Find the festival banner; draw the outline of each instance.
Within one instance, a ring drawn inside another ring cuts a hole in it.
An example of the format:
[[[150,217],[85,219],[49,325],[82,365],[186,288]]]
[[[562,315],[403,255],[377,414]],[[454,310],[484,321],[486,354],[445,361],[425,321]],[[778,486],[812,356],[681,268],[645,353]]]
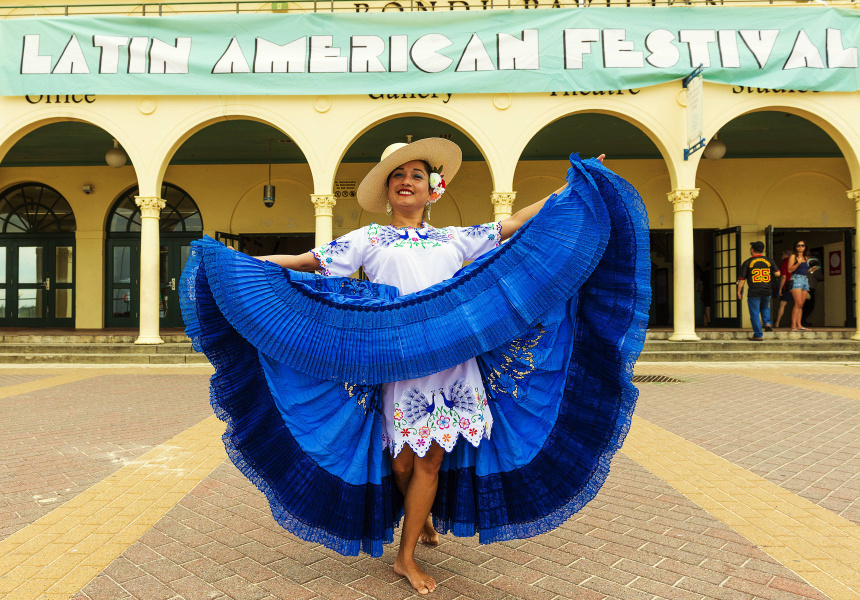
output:
[[[622,7],[557,9],[325,14],[225,14],[152,17],[93,16],[27,18],[0,20],[0,95],[15,96],[52,94],[161,95],[239,95],[497,93],[616,90],[649,86],[683,78],[701,64],[705,81],[759,88],[847,92],[860,90],[860,11],[817,7]]]

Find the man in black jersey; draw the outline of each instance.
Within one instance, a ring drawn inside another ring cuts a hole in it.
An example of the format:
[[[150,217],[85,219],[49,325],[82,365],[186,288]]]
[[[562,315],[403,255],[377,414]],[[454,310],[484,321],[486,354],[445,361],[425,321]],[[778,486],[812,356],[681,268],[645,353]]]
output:
[[[764,243],[760,241],[755,241],[750,244],[750,251],[751,257],[742,264],[738,272],[737,295],[739,300],[743,300],[743,288],[749,280],[747,299],[753,330],[753,335],[749,341],[763,341],[762,323],[765,331],[772,331],[770,312],[770,299],[773,293],[773,282],[780,276],[780,272],[772,260],[764,256]]]

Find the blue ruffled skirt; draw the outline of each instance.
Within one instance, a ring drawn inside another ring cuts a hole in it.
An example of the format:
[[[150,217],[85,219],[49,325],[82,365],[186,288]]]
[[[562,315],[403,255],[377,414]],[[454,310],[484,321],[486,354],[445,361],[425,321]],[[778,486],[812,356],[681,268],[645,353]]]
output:
[[[638,392],[631,382],[633,366],[644,344],[650,295],[650,264],[647,217],[641,200],[631,185],[594,160],[582,161],[573,154],[565,191],[547,201],[542,210],[501,246],[479,258],[450,279],[416,293],[400,296],[395,288],[357,280],[298,273],[231,251],[207,237],[195,243],[181,281],[181,302],[188,335],[216,368],[211,381],[211,401],[217,415],[228,424],[223,439],[232,462],[267,496],[275,519],[289,532],[348,556],[363,551],[379,557],[403,514],[403,500],[392,479],[381,414],[381,383],[423,377],[477,357],[493,418],[493,434],[476,448],[461,441],[444,458],[432,514],[437,531],[463,536],[478,535],[481,543],[534,536],[557,527],[594,497],[607,476],[611,460],[627,433]],[[447,334],[425,336],[427,329]]]

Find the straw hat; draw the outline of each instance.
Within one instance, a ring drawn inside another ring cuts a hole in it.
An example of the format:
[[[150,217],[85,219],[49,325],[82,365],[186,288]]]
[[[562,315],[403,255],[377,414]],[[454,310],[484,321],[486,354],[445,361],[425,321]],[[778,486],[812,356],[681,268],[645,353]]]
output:
[[[385,213],[388,199],[387,190],[387,178],[394,169],[408,162],[416,160],[425,160],[434,168],[443,167],[443,173],[446,184],[451,181],[461,165],[462,159],[462,152],[456,144],[443,138],[427,138],[407,144],[399,143],[389,145],[383,152],[380,162],[366,175],[357,189],[357,200],[363,209],[376,213]]]

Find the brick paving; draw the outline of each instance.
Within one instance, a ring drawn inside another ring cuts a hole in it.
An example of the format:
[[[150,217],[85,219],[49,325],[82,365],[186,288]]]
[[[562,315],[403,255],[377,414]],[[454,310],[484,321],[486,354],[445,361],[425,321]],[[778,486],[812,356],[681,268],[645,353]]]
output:
[[[0,400],[0,437],[4,442],[0,447],[0,540],[24,527],[160,443],[212,414],[208,402],[208,377],[204,375],[182,375],[182,386],[171,375],[99,375],[94,372],[97,376],[77,382],[18,395]],[[26,381],[13,381],[18,376],[33,382],[51,375],[5,374],[1,376],[17,385]]]
[[[799,373],[792,373],[792,376],[799,377],[813,381],[818,381],[860,389],[860,374],[824,374],[816,373],[814,367],[808,372],[804,371]]]
[[[624,456],[618,456],[606,486],[591,504],[556,531],[530,539],[480,546],[476,540],[444,536],[439,548],[419,547],[418,556],[442,585],[433,598],[513,599],[604,598],[631,600],[725,598],[827,599],[799,577],[709,515],[665,483]],[[75,599],[172,598],[194,589],[192,597],[273,598],[356,598],[403,599],[415,596],[410,587],[391,570],[396,547],[387,547],[382,558],[343,557],[321,546],[299,541],[275,524],[263,498],[233,466],[225,463],[185,498],[79,594]]]
[[[615,457],[611,474],[595,500],[557,530],[530,539],[480,546],[476,539],[445,536],[438,548],[420,546],[416,555],[440,584],[432,598],[456,600],[568,599],[789,600],[843,600],[816,589],[795,572],[622,452]],[[78,591],[73,600],[313,599],[402,599],[415,597],[410,587],[391,570],[398,542],[386,547],[383,558],[343,557],[321,546],[298,540],[275,524],[263,496],[226,460]],[[0,449],[0,500],[1,538],[21,528],[138,456],[209,416],[207,377],[188,370],[163,375],[141,372],[118,375],[99,373],[97,377],[0,400],[0,434],[13,442]],[[746,377],[737,367],[701,369],[665,364],[659,371],[689,381],[682,384],[643,384],[637,415],[857,524],[860,444],[859,401]],[[852,387],[852,369],[830,366],[817,376],[824,382]],[[34,496],[54,493],[59,500],[47,506]],[[16,371],[0,372],[0,384]]]
[[[741,375],[723,374],[719,375],[693,375],[685,377],[687,383],[643,386],[637,411],[638,415],[687,439],[855,523],[860,524],[860,401],[797,387],[760,381]],[[847,376],[819,375],[821,381],[836,384]]]
[[[50,374],[45,373],[41,374],[23,373],[8,374],[0,373],[0,387],[3,387],[36,381],[50,377]]]

